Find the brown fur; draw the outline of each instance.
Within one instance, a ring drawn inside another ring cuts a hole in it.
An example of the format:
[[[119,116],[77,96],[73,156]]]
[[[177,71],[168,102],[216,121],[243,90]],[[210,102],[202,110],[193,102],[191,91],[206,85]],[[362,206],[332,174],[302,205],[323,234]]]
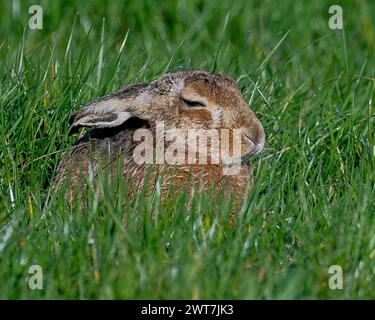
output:
[[[225,75],[208,73],[201,71],[189,71],[165,74],[157,80],[148,84],[135,84],[99,99],[81,109],[74,116],[73,127],[90,127],[95,128],[75,144],[70,152],[64,155],[59,163],[53,188],[57,189],[70,177],[71,187],[68,192],[68,198],[73,202],[75,189],[79,189],[84,195],[84,185],[89,176],[93,177],[105,168],[109,169],[108,174],[113,176],[117,171],[117,163],[121,164],[124,178],[131,182],[135,189],[134,197],[142,188],[153,189],[158,179],[161,178],[161,196],[176,194],[188,186],[203,192],[211,188],[218,191],[223,190],[228,197],[235,193],[241,198],[246,196],[251,190],[251,167],[244,164],[237,175],[229,176],[223,175],[223,163],[213,164],[209,160],[207,164],[180,164],[176,165],[160,164],[136,164],[132,157],[132,152],[137,143],[133,141],[133,132],[139,128],[150,128],[155,134],[155,121],[164,121],[166,128],[178,128],[186,131],[191,128],[200,129],[229,129],[231,135],[234,128],[240,128],[247,138],[241,138],[241,144],[244,156],[261,151],[265,140],[263,128],[259,120],[243,98],[234,80]],[[184,102],[183,97],[192,102],[196,100],[205,105],[202,107],[191,107]],[[147,172],[151,173],[146,186]],[[166,191],[173,185],[172,192]]]

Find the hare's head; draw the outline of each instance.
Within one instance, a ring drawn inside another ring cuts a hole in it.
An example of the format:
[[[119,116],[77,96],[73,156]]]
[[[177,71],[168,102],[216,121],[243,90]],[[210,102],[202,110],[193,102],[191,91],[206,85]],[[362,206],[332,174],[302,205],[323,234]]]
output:
[[[150,126],[159,121],[164,123],[166,130],[174,128],[181,130],[186,134],[189,129],[204,129],[209,130],[213,129],[227,133],[233,142],[241,145],[241,157],[257,153],[263,149],[265,138],[263,127],[253,111],[248,106],[234,80],[222,74],[212,74],[201,71],[188,71],[165,74],[152,83],[130,85],[119,91],[99,99],[83,108],[75,114],[73,126],[79,126],[99,128],[114,127],[121,125],[130,118],[138,118],[149,122]],[[231,145],[228,151],[233,152]],[[240,135],[234,135],[235,130]]]

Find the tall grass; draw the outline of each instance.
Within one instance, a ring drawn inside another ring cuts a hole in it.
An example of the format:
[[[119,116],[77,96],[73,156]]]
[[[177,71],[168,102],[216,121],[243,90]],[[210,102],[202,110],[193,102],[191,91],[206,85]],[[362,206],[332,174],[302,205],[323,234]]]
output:
[[[338,1],[344,12],[344,30],[329,30],[328,2],[220,1],[73,1],[40,1],[44,13],[43,30],[30,30],[27,25],[31,1],[20,1],[20,11],[12,11],[12,2],[2,2],[0,13],[0,216],[0,298],[236,298],[241,299],[264,298],[375,298],[374,287],[375,280],[374,135],[374,27],[375,5],[370,1]],[[100,198],[96,189],[89,191],[88,200],[69,205],[61,192],[54,194],[49,186],[59,158],[79,136],[68,136],[69,116],[84,103],[129,83],[154,80],[162,72],[197,68],[217,72],[224,72],[236,79],[245,97],[264,125],[267,135],[267,146],[263,155],[253,160],[256,181],[253,194],[246,200],[235,226],[228,224],[229,209],[209,194],[196,194],[191,208],[186,207],[186,192],[170,202],[162,202],[157,192],[146,198],[139,197],[135,204],[122,205],[126,187],[116,182],[104,182],[105,197]],[[43,290],[30,290],[27,282],[29,266],[39,264],[43,270]],[[330,290],[328,268],[332,265],[341,265],[344,281],[342,290]]]

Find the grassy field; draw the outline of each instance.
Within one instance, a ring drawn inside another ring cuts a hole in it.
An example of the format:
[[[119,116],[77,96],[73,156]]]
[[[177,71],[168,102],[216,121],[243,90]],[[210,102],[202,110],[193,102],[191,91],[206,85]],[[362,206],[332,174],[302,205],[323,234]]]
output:
[[[320,299],[375,298],[375,206],[374,202],[375,160],[374,110],[375,74],[375,3],[371,1],[333,1],[343,7],[344,30],[332,30],[328,27],[329,1],[146,1],[14,1],[0,1],[0,298],[86,298],[253,299]],[[86,204],[78,202],[71,206],[64,200],[62,192],[52,193],[50,185],[57,162],[79,135],[68,136],[69,116],[84,103],[130,83],[153,80],[163,72],[196,68],[230,74],[238,83],[246,99],[262,121],[267,135],[267,144],[264,153],[253,161],[256,182],[253,193],[239,212],[235,225],[228,224],[229,207],[207,194],[196,195],[191,209],[186,208],[186,193],[164,204],[156,193],[146,199],[139,197],[135,203],[122,207],[121,185],[105,186],[106,196],[100,199],[93,189]],[[43,30],[31,30],[28,26],[28,7],[36,2],[43,8]],[[29,268],[37,264],[43,269],[43,290],[31,290],[28,284]],[[330,290],[328,268],[337,264],[343,269],[343,290]]]

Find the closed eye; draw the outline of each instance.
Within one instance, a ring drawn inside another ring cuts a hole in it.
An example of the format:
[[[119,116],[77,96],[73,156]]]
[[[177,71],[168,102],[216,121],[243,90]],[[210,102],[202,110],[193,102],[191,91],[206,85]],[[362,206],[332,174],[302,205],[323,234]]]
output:
[[[189,107],[205,107],[207,106],[203,103],[198,101],[194,101],[188,100],[184,98],[181,98],[184,104]]]

